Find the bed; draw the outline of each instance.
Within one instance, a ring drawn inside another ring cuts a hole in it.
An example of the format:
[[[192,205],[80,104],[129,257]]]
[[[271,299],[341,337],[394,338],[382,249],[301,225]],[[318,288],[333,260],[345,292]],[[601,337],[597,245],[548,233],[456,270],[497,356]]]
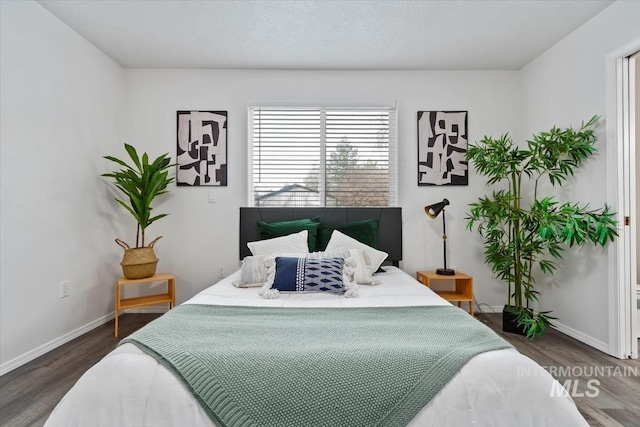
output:
[[[254,390],[253,380],[260,374],[241,372],[256,367],[254,360],[239,366],[234,363],[246,353],[242,339],[248,331],[259,330],[257,336],[246,339],[261,342],[257,352],[269,357],[280,334],[269,329],[271,320],[289,322],[284,326],[294,334],[310,322],[312,328],[321,322],[337,329],[329,338],[337,337],[354,322],[357,332],[344,339],[356,343],[353,352],[339,348],[340,357],[360,360],[340,362],[341,368],[318,366],[333,343],[324,340],[312,350],[314,367],[305,368],[296,378],[288,357],[285,361],[295,384],[289,384],[290,389],[277,389],[281,385],[257,384],[258,396],[241,396],[247,403],[224,401],[222,405],[232,415],[217,416],[201,402],[203,396],[192,394],[193,384],[184,379],[189,373],[178,374],[144,347],[131,342],[120,345],[86,373],[58,404],[47,421],[46,426],[114,426],[317,425],[504,426],[587,426],[569,395],[557,395],[558,384],[541,366],[509,347],[479,352],[467,361],[431,395],[427,403],[414,409],[409,419],[404,411],[399,417],[397,408],[383,410],[386,416],[371,422],[362,411],[388,403],[382,400],[385,394],[418,395],[426,377],[432,383],[439,375],[424,377],[407,389],[401,389],[405,376],[398,376],[368,395],[359,393],[358,384],[339,384],[343,376],[353,374],[349,382],[357,383],[360,377],[383,375],[374,371],[375,357],[386,357],[383,341],[402,331],[414,331],[419,335],[440,327],[445,335],[465,334],[446,322],[429,324],[433,312],[470,322],[464,328],[480,331],[487,328],[422,285],[397,267],[402,255],[402,218],[400,208],[240,208],[240,257],[251,256],[246,244],[262,238],[255,222],[269,223],[310,218],[341,224],[376,219],[380,230],[378,248],[389,254],[384,266],[373,275],[378,285],[357,285],[357,296],[349,298],[328,292],[282,292],[275,298],[265,298],[261,293],[265,287],[236,287],[243,273],[241,269],[195,296],[141,330],[141,335],[155,336],[155,323],[164,318],[187,343],[189,334],[202,335],[198,326],[174,325],[170,316],[197,310],[207,329],[217,323],[218,334],[230,336],[228,344],[212,352],[225,354],[207,366],[220,374],[232,371],[231,378],[242,378],[239,394],[248,395]],[[279,421],[271,412],[299,407],[303,417],[311,405],[328,397],[319,397],[314,384],[299,384],[307,377],[325,373],[330,378],[330,413],[318,413],[312,422]],[[380,324],[380,352],[359,336],[369,323],[375,323],[381,315],[387,316]],[[326,337],[319,331],[292,337],[312,347]],[[299,358],[303,350],[294,343],[287,346],[284,356]],[[182,350],[179,343],[172,351],[176,359],[183,360],[185,353],[198,353],[198,343],[193,350]],[[224,384],[222,379],[210,380],[197,373],[194,382]],[[260,399],[269,401],[268,411],[252,405]],[[367,359],[363,371],[351,371],[350,363],[361,364]],[[383,331],[387,324],[399,324],[401,329]],[[422,350],[412,342],[409,349],[418,353]],[[393,342],[388,351],[392,354],[398,344]],[[250,328],[233,330],[246,322]],[[443,359],[455,359],[457,355],[451,353]],[[218,317],[207,317],[215,312]]]

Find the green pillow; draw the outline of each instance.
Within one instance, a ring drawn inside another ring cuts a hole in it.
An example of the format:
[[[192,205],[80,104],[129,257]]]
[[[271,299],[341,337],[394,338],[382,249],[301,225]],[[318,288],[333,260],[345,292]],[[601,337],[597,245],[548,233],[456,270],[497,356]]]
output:
[[[318,230],[318,242],[317,246],[318,250],[323,251],[325,250],[334,230],[338,230],[346,235],[355,239],[373,248],[377,248],[378,238],[378,231],[379,221],[376,219],[370,219],[368,220],[340,223],[320,223]]]
[[[257,225],[262,239],[266,239],[284,236],[306,230],[308,231],[308,243],[309,251],[312,252],[316,251],[317,234],[319,225],[320,217],[316,217],[309,219],[305,219],[268,223],[261,221],[257,221]]]

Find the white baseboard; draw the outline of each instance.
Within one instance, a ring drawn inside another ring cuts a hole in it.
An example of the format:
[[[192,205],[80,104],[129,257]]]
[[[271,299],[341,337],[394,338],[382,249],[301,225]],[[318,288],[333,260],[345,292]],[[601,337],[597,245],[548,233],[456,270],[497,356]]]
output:
[[[0,367],[0,376],[4,375],[9,372],[31,361],[80,336],[108,322],[114,318],[114,313],[112,312],[82,326],[68,333],[45,344],[4,363]]]
[[[495,314],[502,314],[503,309],[504,305],[496,306],[491,306],[487,304],[482,303],[478,304],[474,304],[474,309],[476,313]]]
[[[590,336],[556,321],[555,320],[553,328],[566,335],[590,346],[607,354],[609,354],[609,347],[607,343],[596,339]],[[503,310],[503,306],[491,306],[481,303],[479,308],[476,304],[476,313],[481,311],[488,314],[501,314]]]
[[[21,366],[78,337],[114,319],[114,313],[112,312],[80,327],[35,349],[21,355],[0,365],[0,376],[4,375]],[[124,313],[165,313],[169,309],[166,307],[142,307],[138,308],[125,310]]]
[[[584,343],[590,346],[607,354],[609,354],[609,345],[602,341],[596,339],[592,337],[574,329],[556,321],[555,320],[553,328],[564,334]]]

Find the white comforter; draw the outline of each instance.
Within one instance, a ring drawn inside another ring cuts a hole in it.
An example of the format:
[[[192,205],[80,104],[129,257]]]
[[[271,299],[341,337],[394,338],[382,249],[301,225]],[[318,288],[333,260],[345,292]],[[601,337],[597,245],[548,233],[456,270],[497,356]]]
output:
[[[409,426],[502,426],[507,427],[588,426],[568,396],[551,396],[555,381],[545,370],[530,359],[514,350],[499,350],[481,354],[473,358],[413,419]],[[46,427],[131,426],[179,426],[189,427],[212,426],[212,422],[175,376],[132,344],[126,344],[114,350],[86,373],[59,403],[46,422]],[[206,289],[185,303],[289,307],[335,307],[445,305],[450,304],[397,268],[387,267],[388,272],[375,275],[384,282],[378,286],[360,286],[358,298],[343,298],[328,294],[282,294],[279,299],[267,300],[258,296],[258,288],[238,289],[231,284],[239,272]]]

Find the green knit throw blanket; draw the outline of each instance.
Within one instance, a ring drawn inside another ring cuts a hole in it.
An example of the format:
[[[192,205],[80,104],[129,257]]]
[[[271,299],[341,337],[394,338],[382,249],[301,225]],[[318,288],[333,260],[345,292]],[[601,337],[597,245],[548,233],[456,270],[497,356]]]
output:
[[[512,347],[495,333],[460,309],[450,306],[351,308],[281,308],[226,306],[184,305],[175,308],[119,343],[134,343],[174,373],[190,392],[217,426],[311,427],[316,426],[405,426],[473,356],[483,352]]]

